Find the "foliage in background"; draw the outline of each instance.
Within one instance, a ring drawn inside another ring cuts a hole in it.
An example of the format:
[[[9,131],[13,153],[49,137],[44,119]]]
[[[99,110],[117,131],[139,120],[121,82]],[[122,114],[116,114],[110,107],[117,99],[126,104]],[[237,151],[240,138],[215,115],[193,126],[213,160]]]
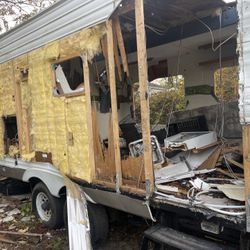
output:
[[[0,33],[8,31],[9,29],[22,22],[28,19],[42,10],[46,8],[56,1],[57,0],[0,0]]]
[[[155,84],[158,84],[163,89],[160,91],[151,91],[150,96],[150,122],[152,126],[159,124],[166,124],[167,119],[167,115],[172,111],[177,111],[185,109],[185,97],[184,78],[181,76],[173,76],[175,77],[170,77],[158,79],[152,82]],[[140,101],[139,94],[137,94],[135,100],[135,106],[136,122],[140,122]]]
[[[217,70],[214,75],[214,88],[216,97],[221,101],[226,101],[224,102],[232,101],[238,99],[238,80],[239,82],[238,75],[238,69],[237,65],[232,67],[227,67],[220,69]]]
[[[186,104],[185,101],[185,93],[184,78],[181,76],[175,76],[173,77],[163,78],[155,80],[153,83],[157,84],[162,87],[162,91],[151,91],[150,96],[150,121],[151,125],[163,124],[167,124],[167,118],[169,113],[173,111],[179,111],[184,109]],[[214,89],[216,97],[221,101],[229,102],[238,99],[238,69],[237,65],[232,67],[227,67],[217,70],[214,75]],[[135,100],[135,106],[136,122],[140,124],[140,103],[139,94],[137,93]]]

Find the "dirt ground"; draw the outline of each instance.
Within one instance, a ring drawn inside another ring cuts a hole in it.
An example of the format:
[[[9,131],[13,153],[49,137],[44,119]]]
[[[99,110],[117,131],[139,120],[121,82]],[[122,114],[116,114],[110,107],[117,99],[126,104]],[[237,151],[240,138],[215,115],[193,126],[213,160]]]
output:
[[[69,249],[68,244],[67,229],[53,230],[49,230],[42,225],[41,221],[32,214],[30,195],[6,196],[0,193],[0,250],[11,250],[16,249],[20,250],[27,249],[31,250],[34,249],[39,250],[49,249],[58,250],[56,249],[65,250]],[[120,221],[115,221],[111,222],[109,236],[107,241],[97,249],[99,250],[134,250],[139,249],[142,233],[146,226],[145,222],[133,217],[127,217]],[[17,233],[17,235],[13,235],[12,232]]]

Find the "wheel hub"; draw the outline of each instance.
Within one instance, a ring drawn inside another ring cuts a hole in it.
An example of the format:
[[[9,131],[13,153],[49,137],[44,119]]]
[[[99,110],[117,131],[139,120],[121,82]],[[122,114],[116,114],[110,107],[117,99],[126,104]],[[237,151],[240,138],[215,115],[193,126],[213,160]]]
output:
[[[45,193],[41,192],[37,194],[36,201],[36,207],[39,217],[44,221],[49,221],[51,219],[52,213],[50,206],[49,199],[48,197]]]

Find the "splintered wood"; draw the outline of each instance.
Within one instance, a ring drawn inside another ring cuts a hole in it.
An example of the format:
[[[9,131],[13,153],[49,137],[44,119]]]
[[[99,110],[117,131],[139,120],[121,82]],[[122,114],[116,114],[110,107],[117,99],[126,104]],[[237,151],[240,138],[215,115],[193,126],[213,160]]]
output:
[[[116,36],[121,57],[124,71],[127,75],[129,78],[129,69],[128,65],[126,52],[125,48],[124,41],[122,33],[122,31],[120,23],[119,17],[116,17],[114,20],[114,28],[115,32],[114,32]]]
[[[209,157],[199,168],[200,170],[205,169],[211,169],[215,168],[217,162],[221,153],[221,147],[217,147],[216,149]]]
[[[123,177],[127,179],[133,180],[138,182],[137,184],[141,182],[145,182],[145,172],[143,164],[143,156],[141,156],[136,158],[130,157],[124,160],[122,160],[122,169]]]
[[[96,166],[97,175],[96,177],[99,181],[110,182],[115,183],[115,173],[116,173],[114,156],[113,143],[113,135],[112,130],[113,132],[111,118],[109,124],[108,148],[107,149],[102,146],[101,140],[99,134],[99,130],[96,118],[96,110],[94,106],[92,110],[93,124],[93,131],[94,151]],[[145,183],[145,173],[143,163],[143,156],[137,158],[129,157],[121,161],[122,169],[122,175],[124,180],[130,180],[130,182],[124,182],[128,185],[131,185],[135,187],[140,187],[141,183]],[[97,183],[101,184],[100,182]],[[106,183],[103,184],[106,185]]]
[[[145,177],[147,184],[147,195],[149,196],[154,190],[154,178],[153,165],[151,144],[150,131],[151,133],[150,126],[150,119],[149,104],[148,81],[148,66],[147,62],[146,39],[144,18],[144,4],[143,0],[135,0],[136,37],[137,43],[138,67],[140,90],[140,96],[141,116],[142,134],[144,146],[144,157]]]
[[[110,87],[111,105],[111,111],[112,113],[111,118],[112,124],[113,142],[112,146],[114,151],[114,156],[116,172],[116,189],[118,192],[122,184],[121,160],[120,150],[119,131],[119,121],[117,103],[117,88],[115,71],[114,52],[114,45],[113,28],[113,24],[112,20],[110,20],[106,23],[107,27],[107,31],[108,51],[108,57],[109,65],[108,63],[109,71],[109,83]]]
[[[120,21],[118,16],[115,16],[114,19],[107,22],[107,34],[101,41],[102,52],[105,59],[106,68],[108,76],[108,82],[111,92],[111,101],[112,111],[109,118],[108,144],[107,148],[101,141],[100,136],[100,131],[98,126],[97,115],[95,105],[92,105],[92,116],[93,138],[93,146],[95,166],[95,183],[101,184],[102,182],[106,187],[108,183],[112,184],[116,183],[116,189],[122,186],[123,178],[125,182],[125,185],[134,187],[135,188],[139,188],[145,181],[145,173],[143,156],[136,158],[129,157],[129,158],[121,160],[120,151],[120,143],[118,129],[117,101],[116,84],[115,67],[116,65],[119,80],[123,81],[123,71],[128,78],[129,74],[129,70]]]
[[[94,152],[96,168],[96,178],[101,180],[105,180],[109,181],[114,182],[115,178],[115,167],[114,163],[112,164],[113,154],[111,150],[112,150],[113,147],[109,147],[109,152],[106,151],[108,150],[103,149],[99,132],[100,131],[97,122],[97,120],[96,109],[94,105],[92,108],[93,130],[94,151]],[[112,130],[110,130],[109,135],[109,140],[112,141]],[[108,156],[112,156],[110,160]],[[108,163],[112,162],[111,163],[111,164]]]

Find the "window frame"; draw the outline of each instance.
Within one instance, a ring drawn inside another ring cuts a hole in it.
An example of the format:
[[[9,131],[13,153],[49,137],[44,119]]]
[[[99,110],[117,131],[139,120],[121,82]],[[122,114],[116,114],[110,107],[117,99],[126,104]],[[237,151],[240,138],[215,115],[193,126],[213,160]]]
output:
[[[53,67],[55,64],[59,64],[64,62],[69,61],[73,59],[78,57],[81,58],[82,62],[81,69],[82,69],[83,79],[84,80],[84,72],[83,61],[84,61],[81,55],[80,54],[76,54],[68,57],[61,58],[52,62],[50,66],[51,66],[51,70],[53,82],[53,96],[56,97],[60,98],[61,97],[68,97],[66,98],[81,96],[85,95],[85,88],[84,86],[84,90],[82,90],[71,93],[55,94],[55,92],[57,88],[56,84],[57,84],[55,71]],[[83,85],[85,85],[85,84],[83,80]]]

